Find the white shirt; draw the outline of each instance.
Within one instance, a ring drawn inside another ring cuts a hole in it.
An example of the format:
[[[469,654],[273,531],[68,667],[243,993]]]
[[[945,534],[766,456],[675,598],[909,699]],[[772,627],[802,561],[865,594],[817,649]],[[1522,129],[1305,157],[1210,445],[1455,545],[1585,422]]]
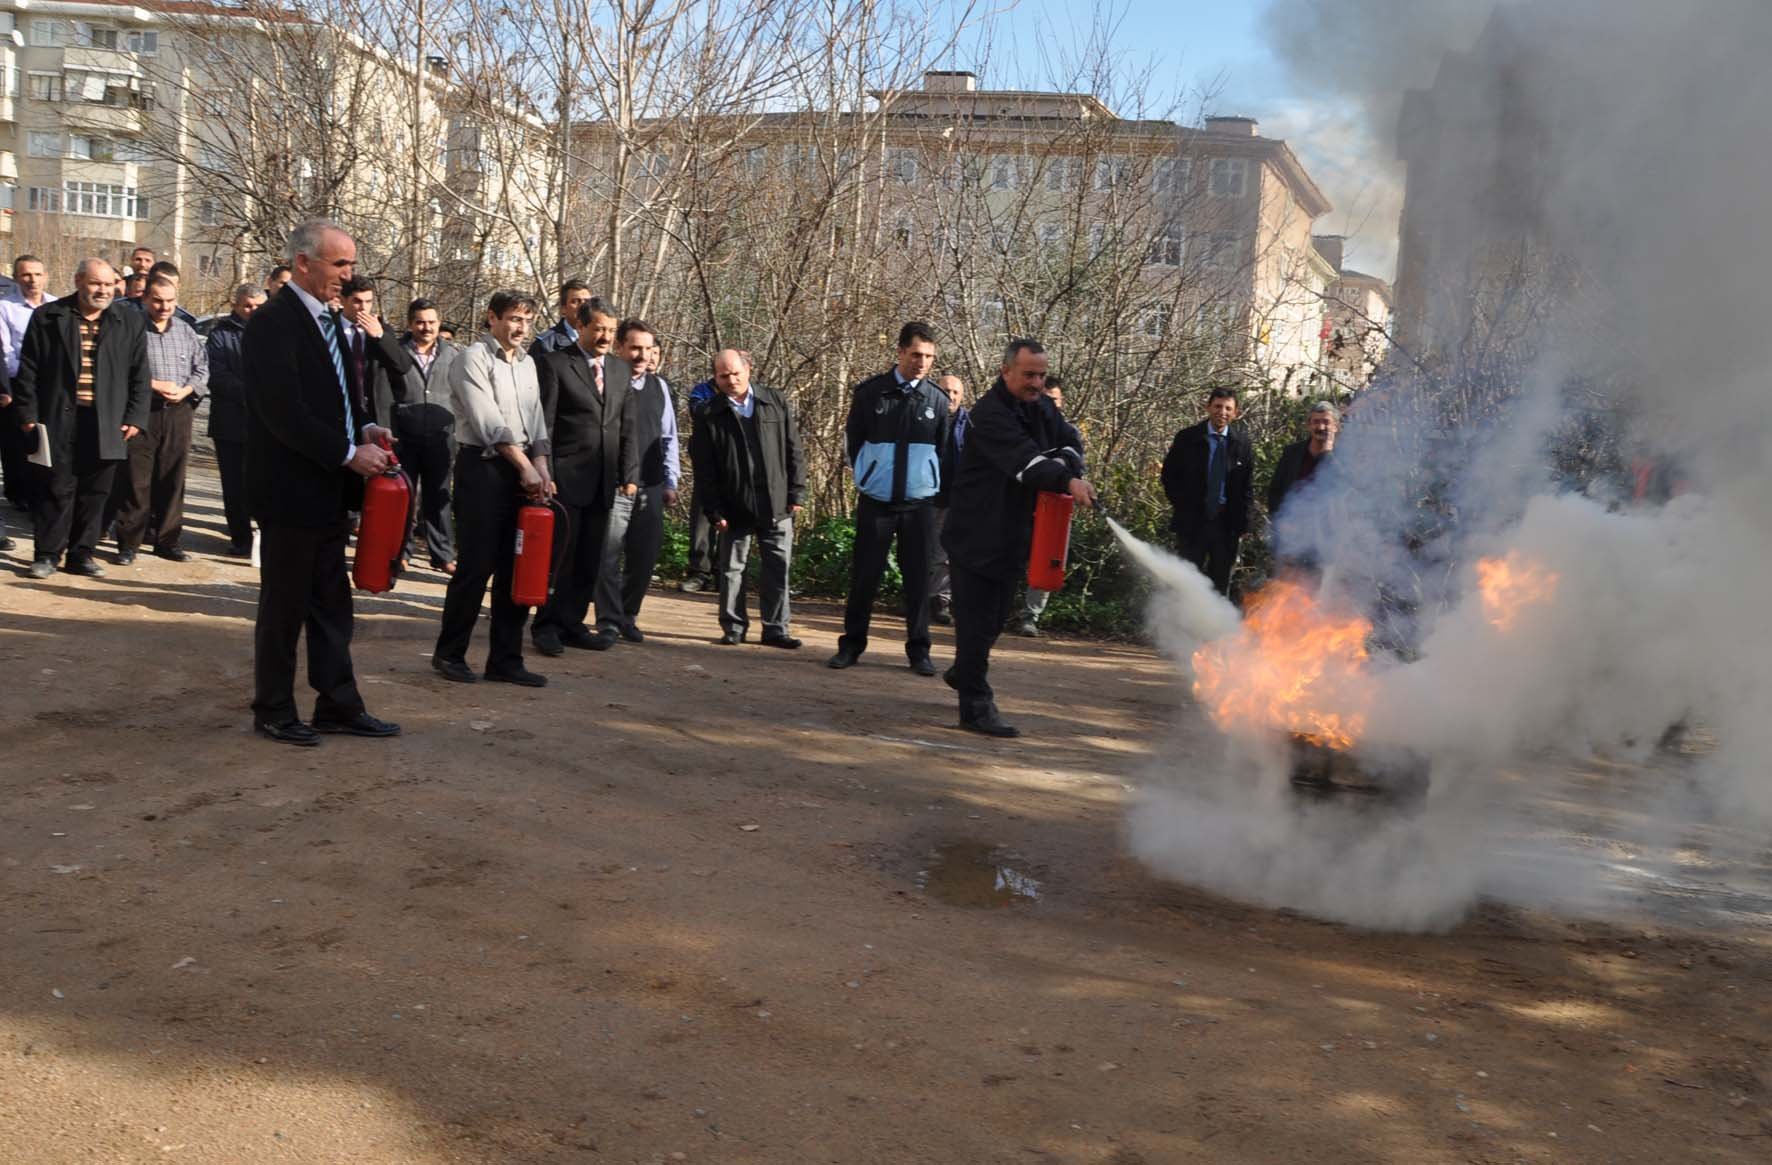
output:
[[[4,356],[6,374],[9,379],[16,376],[22,347],[22,340],[31,316],[36,309],[52,301],[53,297],[46,295],[36,307],[26,303],[16,290],[0,299],[0,351]]]

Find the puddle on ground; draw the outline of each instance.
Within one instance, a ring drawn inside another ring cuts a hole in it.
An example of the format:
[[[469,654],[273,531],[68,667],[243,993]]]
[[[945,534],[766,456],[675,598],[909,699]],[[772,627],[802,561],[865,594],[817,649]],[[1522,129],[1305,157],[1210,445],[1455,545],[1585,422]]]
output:
[[[918,884],[932,897],[952,905],[974,907],[1002,907],[1019,900],[1038,900],[1041,892],[1041,883],[1010,863],[1016,856],[984,843],[963,840],[937,847],[933,863],[918,875]]]

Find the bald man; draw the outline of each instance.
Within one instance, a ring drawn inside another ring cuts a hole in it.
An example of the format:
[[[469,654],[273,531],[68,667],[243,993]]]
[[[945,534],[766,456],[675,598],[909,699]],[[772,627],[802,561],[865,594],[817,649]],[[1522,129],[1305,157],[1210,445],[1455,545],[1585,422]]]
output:
[[[794,516],[801,511],[806,475],[795,418],[783,395],[751,382],[751,359],[743,352],[727,348],[714,357],[713,378],[718,394],[698,411],[691,446],[697,498],[716,536],[715,568],[719,583],[721,644],[736,645],[745,642],[749,623],[745,607],[745,571],[753,539],[762,553],[760,596],[764,645],[792,650],[802,643],[789,632],[789,578]]]

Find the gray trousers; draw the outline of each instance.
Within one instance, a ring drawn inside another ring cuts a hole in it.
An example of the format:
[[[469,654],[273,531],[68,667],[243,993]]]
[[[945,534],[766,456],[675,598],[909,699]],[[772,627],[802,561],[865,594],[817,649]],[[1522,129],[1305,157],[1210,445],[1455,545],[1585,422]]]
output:
[[[1026,590],[1023,616],[1024,622],[1036,624],[1043,615],[1050,597],[1050,592],[1029,586]]]
[[[767,636],[787,635],[790,616],[788,580],[793,538],[793,517],[789,515],[755,527],[730,526],[724,531],[718,531],[714,566],[718,581],[721,626],[724,630],[744,633],[748,628],[745,575],[753,538],[762,556],[759,601],[764,631]]]
[[[634,623],[649,586],[661,551],[664,529],[663,484],[641,487],[632,499],[617,493],[609,516],[595,593],[596,620],[600,628],[618,630]],[[621,561],[625,553],[625,568]]]

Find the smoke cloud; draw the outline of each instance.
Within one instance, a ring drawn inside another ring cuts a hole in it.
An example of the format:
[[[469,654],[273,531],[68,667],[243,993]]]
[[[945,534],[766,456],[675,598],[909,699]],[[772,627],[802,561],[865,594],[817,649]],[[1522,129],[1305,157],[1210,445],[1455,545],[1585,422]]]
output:
[[[1279,545],[1319,561],[1322,595],[1357,604],[1376,622],[1369,688],[1327,694],[1369,712],[1357,754],[1382,770],[1385,757],[1422,757],[1432,772],[1425,796],[1410,805],[1302,801],[1288,788],[1289,754],[1276,733],[1213,733],[1212,755],[1155,775],[1129,820],[1133,850],[1159,872],[1250,900],[1371,926],[1419,929],[1451,925],[1481,896],[1573,911],[1607,909],[1607,853],[1545,816],[1552,800],[1578,818],[1607,814],[1625,851],[1676,839],[1702,821],[1730,821],[1760,848],[1772,816],[1772,627],[1763,603],[1772,571],[1772,341],[1766,291],[1772,261],[1772,75],[1758,58],[1772,38],[1772,6],[1753,0],[1578,0],[1500,5],[1413,0],[1274,0],[1269,13],[1281,49],[1312,87],[1365,108],[1390,137],[1403,89],[1435,83],[1428,122],[1444,152],[1415,175],[1431,284],[1411,288],[1423,311],[1386,379],[1356,399],[1330,464],[1287,509]],[[1225,635],[1179,564],[1157,560],[1165,599],[1152,612],[1162,643],[1186,669],[1194,648]],[[1671,776],[1665,766],[1595,779],[1592,760],[1645,761],[1671,724],[1697,724],[1716,746]],[[1485,557],[1555,580],[1499,620],[1478,582]]]

